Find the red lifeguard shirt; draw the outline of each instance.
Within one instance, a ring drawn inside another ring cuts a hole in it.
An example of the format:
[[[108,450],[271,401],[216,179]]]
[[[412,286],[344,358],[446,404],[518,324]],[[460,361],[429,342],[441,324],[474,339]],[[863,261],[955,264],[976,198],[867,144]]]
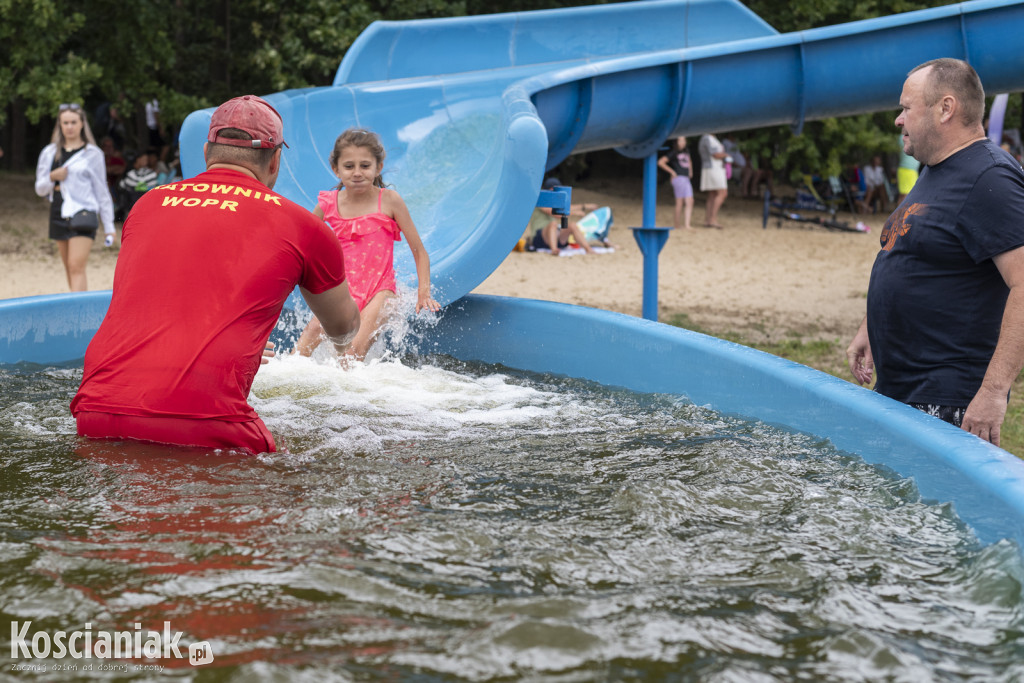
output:
[[[318,217],[241,172],[215,169],[186,180],[155,188],[142,195],[125,222],[109,310],[86,352],[81,387],[71,403],[71,412],[90,411],[140,416],[168,416],[241,422],[258,419],[247,399],[266,342],[277,321],[284,302],[297,284],[317,295],[344,282],[344,262],[338,239]]]

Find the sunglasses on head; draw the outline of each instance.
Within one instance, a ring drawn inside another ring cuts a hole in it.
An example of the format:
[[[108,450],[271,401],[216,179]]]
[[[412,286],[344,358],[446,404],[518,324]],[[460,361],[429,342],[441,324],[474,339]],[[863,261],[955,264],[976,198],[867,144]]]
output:
[[[59,105],[59,111],[64,111],[69,110],[76,111],[81,110],[81,106],[77,103],[63,103]]]

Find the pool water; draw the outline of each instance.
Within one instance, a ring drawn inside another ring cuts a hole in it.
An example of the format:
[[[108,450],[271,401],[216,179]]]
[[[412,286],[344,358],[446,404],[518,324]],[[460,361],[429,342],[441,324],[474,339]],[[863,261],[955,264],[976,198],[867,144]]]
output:
[[[57,671],[55,658],[40,679],[355,680],[488,680],[901,681],[1024,681],[1023,569],[1019,549],[1009,541],[982,547],[948,506],[921,500],[913,483],[814,438],[710,411],[673,396],[638,394],[583,382],[434,357],[377,360],[345,371],[318,360],[285,356],[260,369],[251,401],[288,452],[258,456],[78,440],[67,407],[81,377],[80,367],[0,366],[0,609],[6,622],[32,621],[32,631],[157,629],[167,621],[186,643],[207,641],[216,659],[195,669],[185,660],[136,658],[122,671]],[[11,627],[0,623],[0,649],[11,651]]]

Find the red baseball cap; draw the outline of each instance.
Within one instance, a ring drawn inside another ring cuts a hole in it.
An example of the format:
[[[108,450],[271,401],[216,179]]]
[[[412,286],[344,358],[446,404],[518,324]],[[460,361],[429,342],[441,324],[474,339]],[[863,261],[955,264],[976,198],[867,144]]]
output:
[[[279,113],[265,100],[252,94],[234,98],[220,105],[212,115],[208,137],[208,142],[244,147],[261,148],[273,148],[281,144],[288,147],[283,138],[283,120]],[[248,133],[253,140],[244,140],[218,136],[221,130],[229,128],[234,128]]]

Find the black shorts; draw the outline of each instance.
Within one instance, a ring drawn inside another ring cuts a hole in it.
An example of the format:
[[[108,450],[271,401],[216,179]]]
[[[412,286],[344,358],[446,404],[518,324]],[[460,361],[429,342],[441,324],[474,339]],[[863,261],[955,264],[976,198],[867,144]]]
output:
[[[51,211],[49,226],[49,238],[53,240],[64,241],[68,240],[73,237],[86,237],[95,240],[98,228],[73,228],[70,224],[70,219],[62,218],[59,214],[59,208],[55,211]]]
[[[908,404],[916,409],[938,418],[957,427],[961,427],[966,407],[946,406],[927,404]]]
[[[542,249],[549,249],[549,246],[543,236],[543,230],[538,230],[535,234],[532,243],[533,250]],[[567,235],[564,242],[564,244],[560,238],[560,230],[558,239],[559,245],[559,250],[567,247],[569,243]]]

